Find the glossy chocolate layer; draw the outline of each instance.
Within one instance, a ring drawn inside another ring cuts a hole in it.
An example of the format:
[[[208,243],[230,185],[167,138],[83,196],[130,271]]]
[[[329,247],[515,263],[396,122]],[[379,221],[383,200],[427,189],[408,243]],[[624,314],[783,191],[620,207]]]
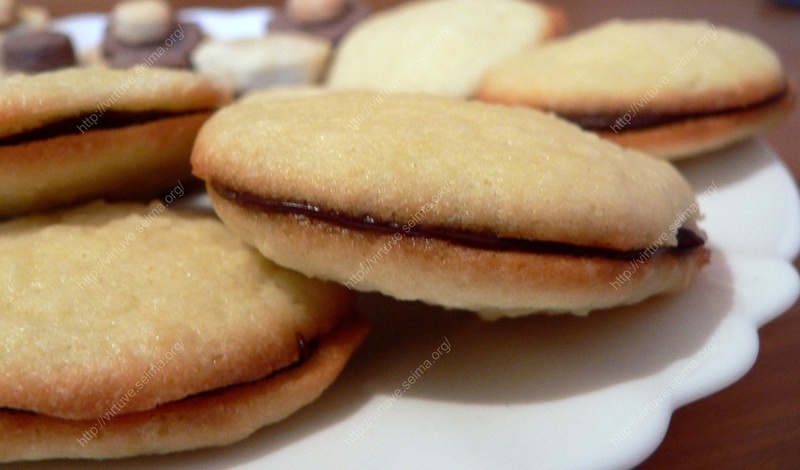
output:
[[[94,130],[123,128],[127,126],[146,123],[166,118],[210,112],[212,110],[195,110],[182,112],[164,111],[124,112],[106,111],[102,113],[94,113],[86,115],[81,115],[56,121],[35,129],[28,130],[20,133],[0,138],[0,146],[14,145],[66,135],[80,134]]]
[[[664,246],[626,251],[556,242],[530,240],[497,236],[489,233],[480,233],[442,227],[416,225],[412,227],[396,222],[378,220],[368,215],[356,216],[333,210],[328,210],[303,202],[266,199],[262,197],[212,184],[214,190],[224,198],[241,206],[271,213],[298,215],[333,224],[349,229],[415,237],[432,238],[467,247],[500,251],[511,251],[529,253],[562,255],[580,257],[597,257],[614,260],[627,261],[648,259],[663,253],[682,254],[691,252],[701,247],[705,242],[699,235],[685,228],[679,228],[676,235],[678,244],[672,247]]]
[[[788,92],[785,88],[779,92],[766,98],[759,102],[744,106],[738,106],[711,111],[681,114],[669,113],[648,113],[646,109],[634,114],[629,113],[615,114],[575,114],[555,113],[561,117],[573,122],[585,129],[600,131],[609,130],[620,132],[627,130],[637,130],[674,123],[691,119],[700,119],[738,112],[754,110],[772,105],[783,99]]]

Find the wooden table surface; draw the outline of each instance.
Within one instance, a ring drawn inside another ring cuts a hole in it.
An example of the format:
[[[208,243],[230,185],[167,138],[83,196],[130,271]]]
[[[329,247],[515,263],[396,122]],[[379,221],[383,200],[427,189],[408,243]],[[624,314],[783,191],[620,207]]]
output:
[[[668,432],[662,445],[641,465],[640,469],[728,468],[781,469],[800,468],[800,304],[795,304],[789,311],[763,327],[759,334],[761,345],[756,365],[741,380],[716,394],[681,408],[674,413]],[[768,43],[779,53],[789,74],[800,82],[800,8],[781,6],[766,0],[719,1],[703,0],[675,0],[668,2],[646,2],[635,0],[610,0],[601,2],[586,0],[551,0],[548,4],[561,8],[569,19],[570,31],[574,31],[613,17],[628,18],[662,17],[707,19],[716,25],[725,25],[752,33]],[[787,122],[764,136],[771,146],[781,155],[796,179],[800,176],[800,107],[797,107]],[[55,16],[86,11],[108,11],[115,2],[106,0],[83,0],[79,2],[66,2],[62,0],[28,0],[28,3],[47,6]],[[271,2],[210,0],[172,0],[175,6],[218,6],[229,7],[275,3]],[[385,8],[401,2],[397,0],[371,0],[375,8]]]

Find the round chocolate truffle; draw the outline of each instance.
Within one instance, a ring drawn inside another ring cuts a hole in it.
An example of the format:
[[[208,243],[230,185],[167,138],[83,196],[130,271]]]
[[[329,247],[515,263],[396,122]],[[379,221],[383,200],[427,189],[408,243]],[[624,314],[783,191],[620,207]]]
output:
[[[72,66],[76,63],[74,50],[70,38],[65,34],[53,31],[17,33],[6,36],[2,46],[3,65],[6,70],[28,73],[34,73]]]

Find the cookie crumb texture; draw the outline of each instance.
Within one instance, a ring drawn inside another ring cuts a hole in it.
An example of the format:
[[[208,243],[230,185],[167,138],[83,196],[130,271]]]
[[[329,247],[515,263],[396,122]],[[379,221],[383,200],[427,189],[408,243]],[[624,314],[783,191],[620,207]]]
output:
[[[330,331],[350,313],[351,297],[345,288],[316,281],[278,267],[238,240],[216,218],[165,208],[164,203],[110,205],[98,202],[68,211],[17,219],[0,225],[1,288],[0,297],[0,349],[7,352],[0,356],[0,408],[31,411],[58,418],[94,420],[113,409],[120,415],[141,411],[194,394],[261,378],[298,360],[297,334],[312,341]],[[135,391],[120,409],[120,398],[131,390]]]
[[[0,161],[0,216],[18,215],[98,199],[145,201],[165,194],[181,182],[191,180],[189,158],[194,140],[200,127],[216,108],[230,101],[230,95],[207,79],[195,73],[140,67],[124,70],[93,68],[72,68],[29,76],[14,76],[0,81]],[[134,120],[109,126],[119,118],[127,116]],[[155,116],[143,121],[134,119],[138,114]],[[58,126],[55,134],[43,132]]]
[[[611,283],[629,267],[629,262],[598,257],[557,255],[473,248],[430,237],[411,236],[403,227],[433,227],[460,232],[625,251],[646,249],[659,240],[666,247],[676,247],[678,226],[703,237],[697,225],[700,215],[691,187],[672,165],[609,143],[561,119],[534,110],[424,95],[394,94],[383,96],[367,92],[256,93],[215,114],[200,132],[192,154],[193,172],[206,181],[213,206],[226,225],[277,263],[313,277],[334,280],[360,291],[378,291],[396,298],[482,312],[486,317],[515,316],[542,310],[579,313],[636,302],[652,295],[684,288],[708,258],[702,247],[685,256],[667,254],[651,257],[635,278],[616,289]],[[215,187],[276,201],[292,201],[398,227],[396,234],[355,229],[291,214],[271,213],[224,198]]]
[[[366,89],[384,93],[409,92],[423,92],[451,96],[470,96],[476,91],[480,78],[490,66],[542,41],[558,34],[563,26],[560,13],[534,1],[511,0],[430,0],[412,2],[372,15],[357,25],[342,39],[329,72],[328,85],[336,89]]]

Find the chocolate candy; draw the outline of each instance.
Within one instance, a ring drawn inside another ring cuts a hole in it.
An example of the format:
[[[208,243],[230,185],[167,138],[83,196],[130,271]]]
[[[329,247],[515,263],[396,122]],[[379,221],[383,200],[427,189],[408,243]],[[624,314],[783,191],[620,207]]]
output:
[[[362,0],[346,0],[343,12],[334,18],[324,21],[312,23],[300,21],[293,18],[285,9],[277,10],[268,25],[268,32],[300,32],[325,38],[334,43],[338,42],[353,26],[370,14],[370,7]]]
[[[174,27],[166,38],[151,44],[131,46],[116,38],[107,30],[101,46],[102,53],[108,65],[114,68],[126,68],[141,65],[156,67],[177,68],[190,68],[190,54],[203,38],[201,28],[196,23],[175,23]]]
[[[76,63],[74,50],[70,38],[65,34],[53,31],[35,32],[9,34],[3,42],[2,53],[4,68],[10,71],[33,73],[72,66]]]

